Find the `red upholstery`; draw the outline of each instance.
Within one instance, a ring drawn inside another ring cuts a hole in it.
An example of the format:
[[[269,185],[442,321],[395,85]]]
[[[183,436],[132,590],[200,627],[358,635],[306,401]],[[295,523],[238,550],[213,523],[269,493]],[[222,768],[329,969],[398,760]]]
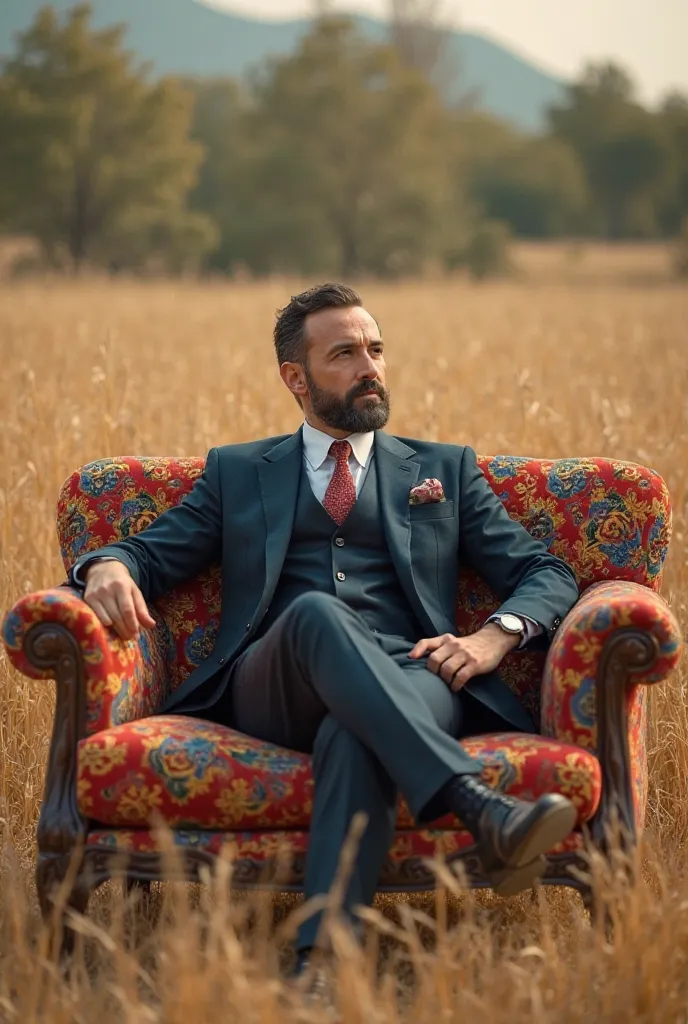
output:
[[[83,815],[107,826],[148,827],[160,816],[171,827],[248,831],[254,829],[308,829],[314,796],[309,757],[249,737],[222,726],[182,716],[160,716],[115,727],[84,739],[78,747],[78,802]],[[483,777],[491,786],[532,799],[546,792],[559,792],[570,798],[578,810],[580,825],[592,817],[600,800],[601,776],[599,763],[593,753],[555,740],[517,734],[499,734],[464,740],[466,751],[484,763]],[[400,805],[398,829],[413,829],[414,823],[406,806]],[[455,828],[455,820],[449,817],[436,824],[440,828]]]
[[[28,676],[41,677],[23,653],[27,632],[38,622],[59,622],[73,634],[85,658],[86,732],[78,751],[78,801],[83,814],[107,827],[89,833],[88,842],[125,849],[153,850],[156,842],[149,828],[157,813],[174,828],[174,843],[218,851],[227,837],[216,829],[230,829],[241,859],[259,869],[286,839],[297,854],[305,848],[311,805],[311,781],[308,758],[193,719],[153,716],[164,700],[213,649],[220,618],[220,568],[176,589],[157,604],[158,627],[127,644],[103,627],[82,600],[67,587],[23,596],[5,618],[2,636],[13,664]],[[628,690],[629,744],[634,774],[637,822],[642,825],[646,795],[645,688],[640,684],[666,677],[677,664],[681,640],[677,624],[658,592],[670,531],[670,504],[664,483],[655,472],[632,464],[601,459],[536,460],[500,457],[479,459],[483,471],[510,514],[572,566],[585,595],[560,628],[545,663],[544,654],[514,653],[505,660],[502,674],[537,721],[541,712],[544,737],[509,735],[474,738],[465,746],[485,763],[484,778],[500,788],[529,797],[551,789],[569,795],[579,811],[579,823],[590,820],[600,800],[601,774],[597,758],[594,683],[605,639],[618,627],[637,626],[655,636],[660,654],[651,676],[638,675],[638,685]],[[122,457],[93,463],[69,477],[58,502],[58,532],[65,569],[82,554],[144,529],[158,514],[182,499],[202,470],[202,459]],[[407,809],[401,806],[397,840],[389,861],[400,878],[415,857],[455,853],[471,841],[448,820],[432,831],[414,831]],[[457,631],[474,631],[498,605],[493,593],[471,572],[460,573],[457,588]]]

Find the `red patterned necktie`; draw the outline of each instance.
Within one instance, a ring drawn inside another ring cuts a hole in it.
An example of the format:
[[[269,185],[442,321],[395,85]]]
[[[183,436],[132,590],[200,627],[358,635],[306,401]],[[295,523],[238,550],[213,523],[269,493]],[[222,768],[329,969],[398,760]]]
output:
[[[336,462],[334,472],[326,492],[322,505],[334,521],[341,526],[349,514],[356,501],[356,489],[353,477],[348,466],[348,460],[352,450],[350,443],[345,440],[333,441],[328,453]]]

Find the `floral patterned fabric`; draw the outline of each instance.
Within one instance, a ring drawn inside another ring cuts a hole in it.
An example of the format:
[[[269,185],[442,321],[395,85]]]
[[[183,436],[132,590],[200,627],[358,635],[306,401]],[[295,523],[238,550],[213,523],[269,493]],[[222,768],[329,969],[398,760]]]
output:
[[[78,802],[84,816],[106,825],[145,828],[159,815],[171,827],[234,830],[308,828],[314,799],[310,757],[251,738],[226,727],[182,716],[159,716],[109,729],[81,741],[78,756]],[[600,765],[594,755],[576,746],[541,737],[507,733],[467,739],[463,744],[467,752],[484,764],[483,777],[490,786],[531,799],[547,792],[559,792],[570,798],[577,808],[580,825],[591,818],[599,803],[601,780]],[[398,829],[413,829],[415,825],[405,804],[400,805]],[[455,828],[455,820],[450,816],[437,823],[437,828]]]
[[[625,628],[639,629],[653,637],[657,647],[657,658],[650,671],[638,674],[636,684],[627,688],[627,710],[629,718],[629,743],[634,774],[634,791],[637,819],[640,824],[644,817],[647,792],[647,769],[644,745],[647,689],[645,685],[664,680],[678,664],[682,640],[678,624],[664,601],[645,587],[630,582],[611,582],[591,586],[573,609],[556,635],[548,653],[542,685],[542,730],[545,734],[593,751],[597,748],[595,701],[596,676],[605,642],[615,630]]]
[[[89,844],[153,850],[154,836],[146,827],[157,812],[176,826],[175,843],[216,850],[225,839],[222,833],[193,828],[230,828],[240,856],[249,861],[268,862],[285,835],[294,849],[305,849],[311,802],[309,759],[191,719],[151,717],[167,697],[213,650],[221,614],[221,577],[217,566],[198,579],[175,589],[156,605],[157,629],[142,633],[139,643],[124,643],[101,625],[85,603],[67,587],[24,596],[5,617],[3,638],[14,666],[31,677],[45,675],[31,666],[22,650],[27,631],[38,622],[60,622],[72,632],[84,653],[88,735],[79,748],[79,803],[85,815],[124,830],[100,829],[89,834]],[[501,456],[478,460],[488,480],[510,514],[572,567],[585,596],[560,628],[548,657],[536,652],[514,652],[503,662],[502,675],[537,721],[542,711],[544,737],[510,735],[476,738],[465,745],[485,763],[484,776],[491,784],[525,796],[553,790],[567,793],[577,805],[580,822],[589,820],[599,802],[600,768],[597,761],[593,681],[603,644],[613,629],[629,624],[649,631],[658,641],[659,659],[643,683],[665,678],[677,661],[679,641],[676,623],[657,595],[670,533],[670,506],[665,484],[655,472],[629,463],[599,459],[536,460]],[[79,556],[138,532],[189,492],[203,468],[203,459],[121,457],[92,463],[67,479],[58,501],[58,535],[66,570]],[[432,831],[415,831],[407,809],[400,806],[398,837],[390,859],[451,853],[471,843],[446,820]],[[457,632],[475,631],[499,605],[494,595],[473,572],[461,570],[457,587]],[[640,822],[646,794],[645,689],[639,684],[628,692],[629,741]]]
[[[28,594],[21,598],[5,618],[3,629],[4,643],[14,664],[23,674],[35,678],[50,678],[50,672],[34,668],[23,651],[26,634],[35,624],[56,623],[65,626],[78,642],[84,660],[86,696],[86,727],[88,732],[96,732],[122,721],[130,721],[154,714],[166,694],[165,665],[158,646],[150,632],[143,630],[137,642],[121,640],[114,630],[105,628],[92,610],[73,589],[67,586]]]

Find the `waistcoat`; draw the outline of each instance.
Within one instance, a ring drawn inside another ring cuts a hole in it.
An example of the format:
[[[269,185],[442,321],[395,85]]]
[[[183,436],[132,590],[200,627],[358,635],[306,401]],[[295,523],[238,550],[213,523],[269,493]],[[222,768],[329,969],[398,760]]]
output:
[[[302,469],[294,521],[290,542],[277,589],[258,632],[260,637],[297,597],[309,591],[325,592],[337,596],[353,610],[359,613],[373,631],[401,637],[414,643],[424,634],[401,586],[390,556],[383,529],[375,459],[373,455],[362,488],[352,511],[342,525],[338,526],[314,495],[304,465]]]

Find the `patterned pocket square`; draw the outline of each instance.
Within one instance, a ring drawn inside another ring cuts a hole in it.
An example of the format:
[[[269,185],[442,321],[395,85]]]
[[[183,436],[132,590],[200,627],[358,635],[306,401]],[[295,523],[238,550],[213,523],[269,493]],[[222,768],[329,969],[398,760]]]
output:
[[[446,501],[446,499],[441,481],[434,478],[429,478],[422,481],[410,490],[409,499],[409,505],[415,505],[440,502]]]

